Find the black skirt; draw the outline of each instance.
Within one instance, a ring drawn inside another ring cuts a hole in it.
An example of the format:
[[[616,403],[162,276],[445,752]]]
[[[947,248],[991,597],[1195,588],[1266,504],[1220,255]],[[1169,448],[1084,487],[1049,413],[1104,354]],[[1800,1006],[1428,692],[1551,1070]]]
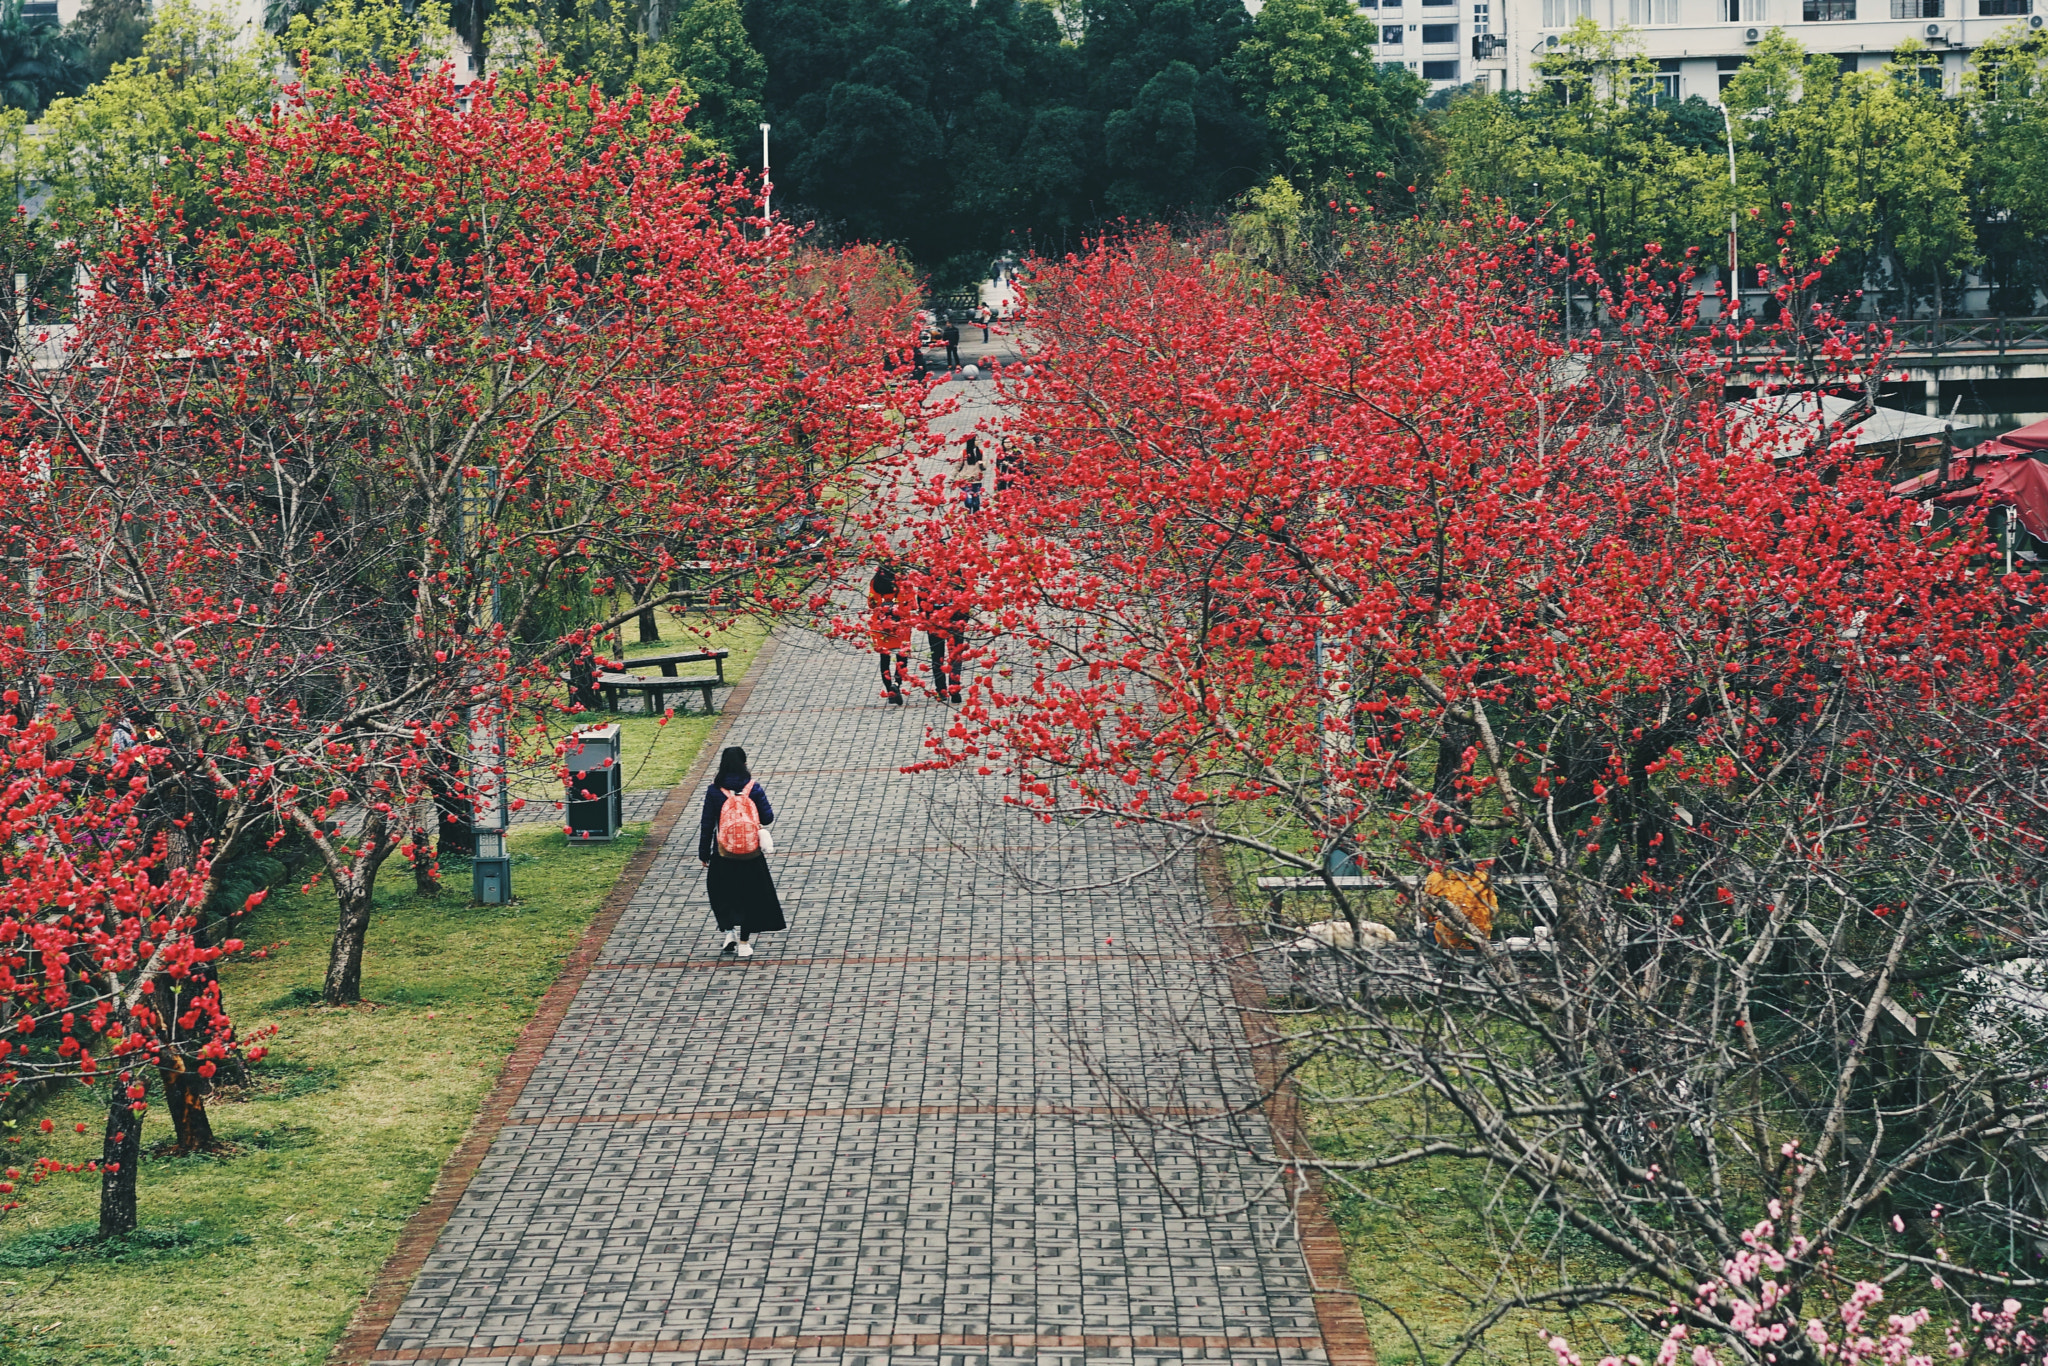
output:
[[[713,853],[707,872],[707,892],[720,930],[738,929],[748,935],[781,931],[787,928],[766,858],[728,859]]]

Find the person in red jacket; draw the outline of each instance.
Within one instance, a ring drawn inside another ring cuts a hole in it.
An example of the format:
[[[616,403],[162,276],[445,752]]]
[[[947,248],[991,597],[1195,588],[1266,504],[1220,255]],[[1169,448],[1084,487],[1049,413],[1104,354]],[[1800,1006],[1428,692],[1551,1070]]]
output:
[[[868,594],[871,634],[879,657],[885,697],[891,705],[903,706],[902,686],[908,674],[911,628],[906,591],[900,586],[894,565],[886,563],[880,566],[871,582]]]

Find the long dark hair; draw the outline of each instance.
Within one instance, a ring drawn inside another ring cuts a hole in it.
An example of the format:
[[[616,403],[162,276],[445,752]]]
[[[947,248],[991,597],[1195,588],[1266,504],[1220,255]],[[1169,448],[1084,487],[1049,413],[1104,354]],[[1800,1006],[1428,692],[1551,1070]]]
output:
[[[743,790],[752,781],[744,748],[735,746],[726,748],[722,751],[719,769],[715,781],[715,786],[732,791]]]
[[[897,584],[894,565],[886,562],[877,569],[870,587],[875,593],[886,596],[892,595],[896,592]]]

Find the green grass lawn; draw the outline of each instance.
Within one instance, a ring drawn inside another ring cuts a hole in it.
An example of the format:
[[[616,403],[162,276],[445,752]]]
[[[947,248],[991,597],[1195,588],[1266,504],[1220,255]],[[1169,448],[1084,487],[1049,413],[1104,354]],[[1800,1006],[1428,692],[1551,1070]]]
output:
[[[414,896],[408,872],[395,861],[385,870],[365,961],[364,1007],[333,1011],[316,1006],[335,911],[328,893],[277,890],[242,933],[251,943],[282,943],[268,961],[234,964],[224,976],[231,1012],[244,1030],[275,1023],[281,1031],[246,1091],[225,1092],[209,1107],[217,1134],[235,1150],[224,1157],[147,1157],[141,1175],[141,1234],[118,1248],[93,1247],[97,1178],[61,1176],[38,1188],[0,1226],[0,1366],[281,1364],[321,1362],[483,1100],[522,1028],[643,837],[642,825],[614,845],[569,847],[559,832],[543,826],[514,829],[513,907],[469,907],[467,863],[444,867],[447,890],[438,901]],[[685,776],[719,718],[694,712],[670,719],[597,713],[549,718],[550,734],[617,720],[623,728],[627,788],[669,787]],[[32,1119],[15,1129],[8,1164],[24,1167],[41,1155],[74,1162],[97,1156],[105,1109],[80,1092],[45,1106],[58,1131],[46,1138]],[[662,613],[662,642],[627,646],[630,655],[717,647],[731,650],[725,676],[737,683],[765,640],[765,629],[751,621],[718,633]],[[145,1147],[167,1148],[169,1121],[158,1103],[146,1118]],[[530,800],[554,800],[552,775],[528,771],[518,789]]]
[[[229,1154],[179,1158],[167,1155],[170,1127],[153,1082],[140,1181],[141,1230],[121,1246],[96,1246],[97,1177],[59,1177],[28,1192],[24,1207],[0,1220],[0,1366],[296,1366],[322,1362],[491,1087],[524,1026],[647,831],[639,824],[613,844],[570,848],[558,829],[516,826],[511,838],[514,906],[470,907],[468,863],[450,862],[440,899],[416,897],[408,871],[395,860],[384,870],[365,959],[362,1007],[329,1010],[316,1005],[336,910],[324,887],[308,895],[278,888],[241,932],[250,943],[280,945],[267,960],[235,963],[223,975],[230,1012],[244,1031],[276,1023],[281,1030],[247,1088],[220,1093],[208,1109]],[[550,719],[551,733],[616,720],[624,726],[627,788],[672,786],[686,775],[718,717],[693,713],[672,719],[598,714]],[[9,1131],[7,1164],[25,1168],[38,1156],[76,1162],[98,1157],[104,1096],[76,1091]],[[721,647],[731,650],[725,676],[737,683],[766,639],[758,623],[712,634],[663,613],[663,643],[629,646],[628,654]],[[552,779],[529,772],[521,795],[552,801]],[[53,1136],[39,1133],[39,1118],[57,1122]]]
[[[316,999],[335,910],[323,890],[307,896],[274,892],[247,932],[251,942],[286,941],[273,958],[232,966],[224,976],[229,1005],[241,1028],[277,1023],[281,1031],[246,1091],[223,1094],[209,1107],[217,1133],[236,1150],[226,1157],[148,1157],[140,1178],[142,1236],[113,1254],[77,1247],[97,1219],[97,1178],[61,1176],[36,1189],[0,1228],[0,1364],[93,1363],[105,1366],[316,1363],[322,1360],[492,1085],[521,1029],[645,834],[639,825],[616,844],[573,848],[553,829],[523,829],[512,835],[514,906],[467,906],[467,864],[447,868],[449,889],[439,901],[415,897],[403,869],[380,892],[365,962],[363,1007],[328,1010],[304,1003]],[[44,1139],[29,1122],[9,1155],[16,1166],[43,1155],[75,1161],[97,1156],[105,1110],[80,1093],[45,1107],[58,1132]],[[146,1116],[145,1147],[165,1144],[170,1125],[159,1103]]]

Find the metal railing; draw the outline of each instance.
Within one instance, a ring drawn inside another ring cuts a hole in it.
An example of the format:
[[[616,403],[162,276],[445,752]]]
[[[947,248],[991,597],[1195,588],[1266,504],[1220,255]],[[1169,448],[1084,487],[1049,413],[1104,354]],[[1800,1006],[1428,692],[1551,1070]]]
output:
[[[2011,354],[2048,353],[2048,317],[1997,317],[1989,318],[1947,318],[1903,320],[1872,326],[1891,333],[1890,355],[1898,358],[1956,356],[2005,356]]]

